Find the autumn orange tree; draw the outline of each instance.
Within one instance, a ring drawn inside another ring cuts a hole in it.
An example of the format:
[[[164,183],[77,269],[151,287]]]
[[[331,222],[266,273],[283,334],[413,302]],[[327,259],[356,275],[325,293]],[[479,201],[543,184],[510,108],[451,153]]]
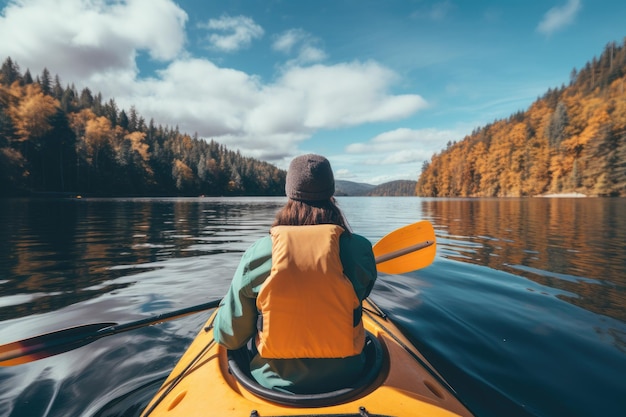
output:
[[[44,192],[55,192],[94,195],[280,195],[284,193],[285,172],[270,164],[240,155],[211,140],[207,141],[181,132],[176,128],[158,125],[152,119],[148,124],[133,106],[129,110],[119,109],[114,99],[104,100],[100,93],[94,94],[87,87],[78,92],[72,84],[62,88],[60,77],[51,75],[46,68],[34,81],[28,69],[23,75],[17,64],[7,57],[0,70],[0,196]]]
[[[603,196],[626,196],[626,38],[623,45],[608,44],[599,59],[594,59],[580,71],[573,70],[570,86],[548,90],[544,96],[531,105],[527,111],[517,113],[505,120],[499,120],[478,129],[458,143],[453,143],[423,166],[416,188],[416,194],[422,196],[470,196],[483,197],[530,196],[548,193],[578,193]]]

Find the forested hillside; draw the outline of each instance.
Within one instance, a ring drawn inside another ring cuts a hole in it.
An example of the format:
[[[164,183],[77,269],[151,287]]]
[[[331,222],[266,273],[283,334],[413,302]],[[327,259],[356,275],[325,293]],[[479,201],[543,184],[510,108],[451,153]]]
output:
[[[367,192],[376,187],[370,184],[353,182],[351,181],[339,180],[335,179],[335,196],[363,196],[367,194]]]
[[[626,38],[623,45],[608,44],[599,59],[595,58],[579,71],[572,70],[569,86],[549,90],[526,110],[478,129],[458,143],[449,143],[448,148],[433,156],[430,162],[424,164],[415,190],[418,196],[477,196],[481,197],[504,196],[531,196],[549,193],[565,193],[576,192],[596,196],[626,196]]]
[[[382,184],[369,191],[367,194],[369,196],[415,196],[416,181],[407,180],[396,180],[398,181],[393,181]]]
[[[104,102],[100,93],[94,95],[87,87],[78,92],[73,85],[63,87],[58,76],[53,78],[46,69],[34,79],[28,69],[22,74],[17,63],[7,57],[0,70],[0,196],[40,193],[70,193],[107,196],[128,195],[190,196],[205,195],[284,195],[285,172],[270,164],[242,156],[213,141],[208,142],[181,132],[176,128],[159,126],[151,119],[147,124],[134,108],[120,110],[113,99]]]

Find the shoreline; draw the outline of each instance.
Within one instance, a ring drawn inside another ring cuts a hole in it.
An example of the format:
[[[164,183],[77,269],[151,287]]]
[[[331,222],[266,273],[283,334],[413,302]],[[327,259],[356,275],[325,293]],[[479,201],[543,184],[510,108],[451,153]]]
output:
[[[537,195],[536,197],[547,198],[584,198],[589,197],[586,195],[581,193],[577,193],[576,192],[572,193],[554,193]]]

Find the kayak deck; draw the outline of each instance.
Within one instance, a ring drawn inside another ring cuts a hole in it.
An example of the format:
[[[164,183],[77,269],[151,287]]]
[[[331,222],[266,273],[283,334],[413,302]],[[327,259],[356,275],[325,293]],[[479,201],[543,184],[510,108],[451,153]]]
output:
[[[252,393],[233,374],[230,368],[228,351],[213,341],[212,323],[215,316],[215,311],[149,404],[142,416],[183,416],[187,417],[211,415],[223,417],[236,416],[266,417],[275,416],[395,416],[472,416],[471,412],[455,397],[450,387],[421,354],[370,300],[365,300],[363,319],[365,328],[382,349],[382,363],[379,371],[366,386],[354,391],[353,396],[343,391],[339,402],[331,405],[321,405],[315,402],[299,401],[297,397],[312,397],[295,395],[293,404],[289,404],[289,394],[280,396],[279,401],[262,398],[259,393]]]

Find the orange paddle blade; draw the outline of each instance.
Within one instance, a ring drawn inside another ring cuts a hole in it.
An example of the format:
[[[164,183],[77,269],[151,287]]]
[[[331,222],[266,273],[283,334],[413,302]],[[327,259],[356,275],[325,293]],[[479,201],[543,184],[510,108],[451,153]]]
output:
[[[396,230],[388,234],[373,246],[373,249],[377,264],[377,271],[390,274],[400,274],[424,268],[432,263],[436,254],[436,241],[434,229],[432,225],[429,221],[419,221]]]

